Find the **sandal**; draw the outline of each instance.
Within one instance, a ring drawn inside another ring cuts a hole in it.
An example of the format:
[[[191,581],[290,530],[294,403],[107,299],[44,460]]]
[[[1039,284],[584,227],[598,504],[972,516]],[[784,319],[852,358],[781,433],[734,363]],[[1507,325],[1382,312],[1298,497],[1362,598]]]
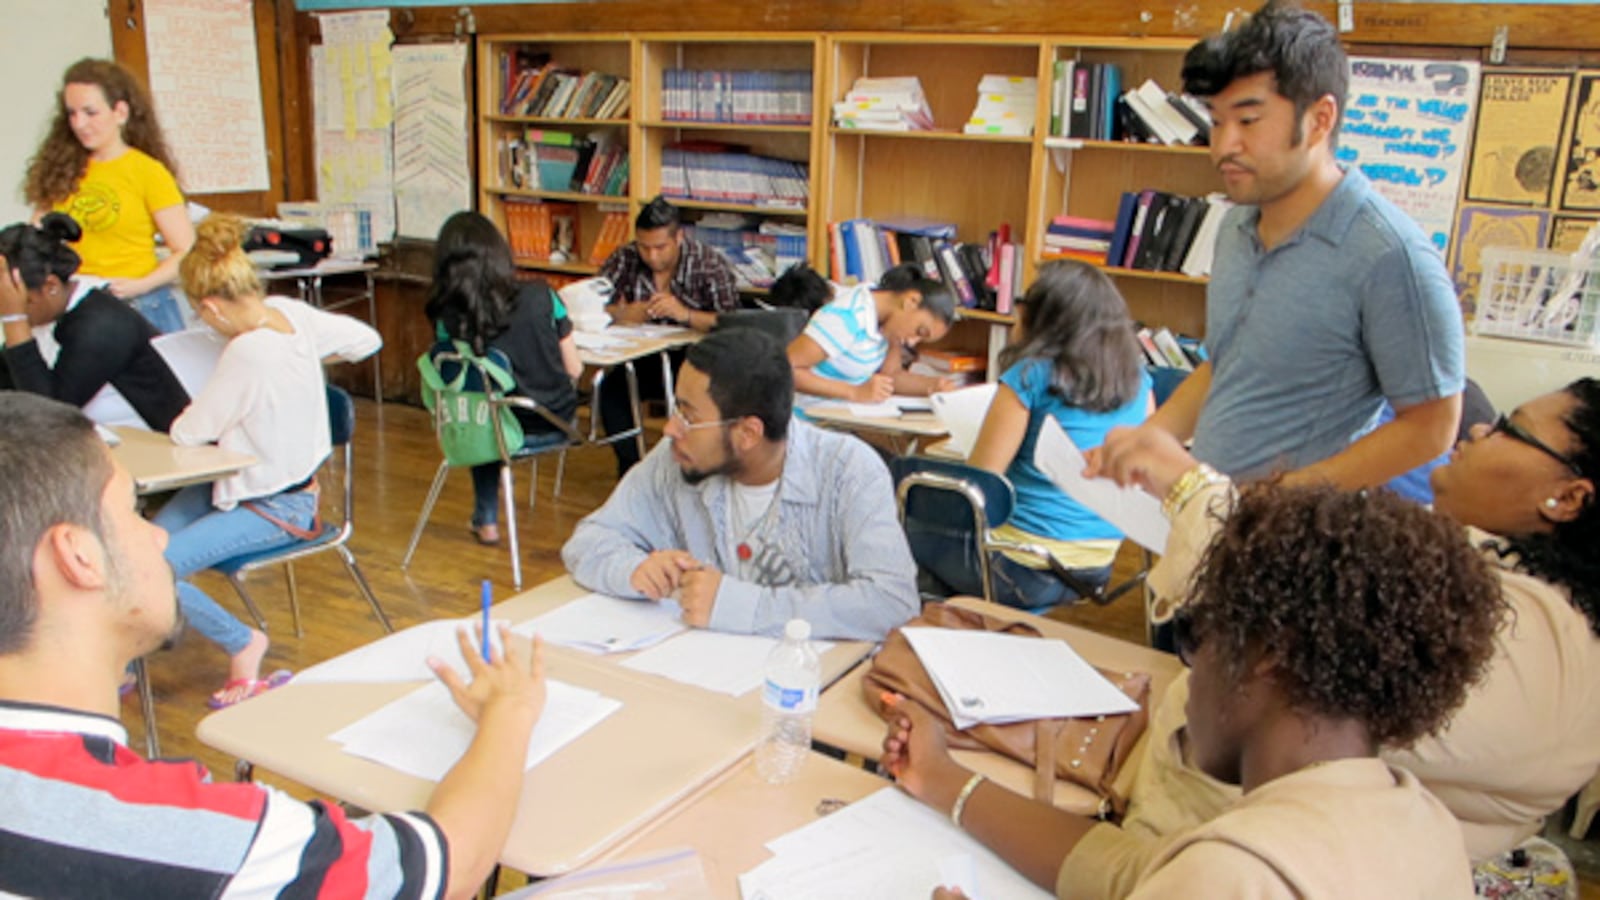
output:
[[[292,677],[290,670],[277,670],[264,679],[231,679],[224,686],[209,697],[207,704],[209,708],[217,710],[229,707],[287,683]]]
[[[126,671],[122,680],[119,686],[119,698],[123,698],[134,692],[138,685],[137,674],[131,669]]]
[[[497,524],[490,523],[471,526],[472,533],[479,544],[487,546],[498,545],[501,539]]]

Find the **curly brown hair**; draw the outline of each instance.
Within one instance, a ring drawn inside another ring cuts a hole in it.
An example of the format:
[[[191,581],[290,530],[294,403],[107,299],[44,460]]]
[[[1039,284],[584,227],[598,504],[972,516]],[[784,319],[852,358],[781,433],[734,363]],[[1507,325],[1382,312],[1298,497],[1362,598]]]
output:
[[[28,164],[23,185],[24,198],[36,209],[48,209],[71,195],[87,170],[89,154],[71,129],[64,96],[65,86],[71,84],[90,84],[101,88],[109,107],[126,101],[130,116],[122,129],[123,142],[155,159],[177,178],[179,174],[158,122],[150,95],[134,75],[115,61],[85,58],[68,67],[57,95],[57,111],[45,138]]]
[[[1293,708],[1313,714],[1362,721],[1377,745],[1403,747],[1442,728],[1485,672],[1506,610],[1498,580],[1455,523],[1386,492],[1348,492],[1326,486],[1296,487],[1267,484],[1244,489],[1196,571],[1187,612],[1196,642],[1216,642],[1216,658],[1227,661],[1229,680],[1236,681],[1251,663],[1265,656],[1275,662],[1273,680]]]

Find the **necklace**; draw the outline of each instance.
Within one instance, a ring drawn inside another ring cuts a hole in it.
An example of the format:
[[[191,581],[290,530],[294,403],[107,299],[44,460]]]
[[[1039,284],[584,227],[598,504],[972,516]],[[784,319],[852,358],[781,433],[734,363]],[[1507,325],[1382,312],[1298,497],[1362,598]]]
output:
[[[730,531],[741,536],[735,546],[735,555],[741,563],[748,563],[755,555],[750,541],[758,532],[766,528],[772,521],[780,504],[782,481],[780,477],[774,486],[764,511],[756,520],[747,527],[743,527],[744,499],[750,495],[746,492],[742,492],[737,484],[730,485],[729,506]]]

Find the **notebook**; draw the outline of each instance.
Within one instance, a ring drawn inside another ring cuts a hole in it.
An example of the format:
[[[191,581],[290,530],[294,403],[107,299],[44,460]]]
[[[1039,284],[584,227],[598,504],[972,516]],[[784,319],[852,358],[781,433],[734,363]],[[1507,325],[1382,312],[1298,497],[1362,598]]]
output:
[[[948,446],[959,453],[963,459],[969,457],[975,445],[988,409],[994,397],[997,386],[994,382],[931,395],[932,410],[949,433]]]

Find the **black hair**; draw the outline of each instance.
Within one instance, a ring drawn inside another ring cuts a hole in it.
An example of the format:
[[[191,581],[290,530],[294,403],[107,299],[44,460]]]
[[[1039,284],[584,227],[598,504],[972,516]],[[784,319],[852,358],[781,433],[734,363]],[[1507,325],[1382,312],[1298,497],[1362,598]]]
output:
[[[1585,615],[1593,632],[1600,636],[1600,551],[1600,502],[1592,495],[1573,521],[1558,523],[1550,533],[1508,537],[1509,554],[1517,556],[1519,569],[1568,590],[1573,604]],[[1600,381],[1586,377],[1571,383],[1563,390],[1576,401],[1565,422],[1573,438],[1568,457],[1582,474],[1600,489]]]
[[[29,290],[36,290],[44,285],[49,275],[53,274],[64,283],[76,273],[81,263],[81,258],[69,244],[82,238],[82,230],[78,223],[64,212],[50,212],[43,217],[38,227],[25,223],[17,223],[0,230],[0,255],[4,255],[8,268],[20,270],[23,283]]]
[[[502,234],[487,218],[475,212],[463,211],[452,215],[442,226],[436,243],[434,276],[424,311],[433,320],[441,323],[450,339],[466,341],[478,356],[485,355],[489,342],[507,329],[515,301],[517,288],[510,248]]]
[[[1269,71],[1274,75],[1277,93],[1292,102],[1297,116],[1293,142],[1297,145],[1303,137],[1300,122],[1306,110],[1323,96],[1332,95],[1338,107],[1329,139],[1330,147],[1336,142],[1348,91],[1349,71],[1347,57],[1334,28],[1322,15],[1300,8],[1296,3],[1271,0],[1238,28],[1206,38],[1189,49],[1182,65],[1183,90],[1198,97],[1215,97],[1236,80]]]
[[[927,310],[946,325],[952,324],[957,318],[954,293],[943,283],[927,276],[923,269],[917,263],[904,263],[888,270],[878,280],[876,288],[896,293],[915,292],[922,297],[921,308]]]
[[[807,264],[802,262],[789,266],[772,284],[768,299],[772,306],[801,309],[812,314],[831,299],[833,292],[830,283]]]
[[[635,220],[635,231],[645,231],[668,227],[675,233],[681,223],[680,211],[661,195],[657,195],[642,208]]]
[[[1100,413],[1122,408],[1138,395],[1141,384],[1141,354],[1125,302],[1109,278],[1092,265],[1074,260],[1058,260],[1043,265],[1021,302],[1022,342],[1005,348],[1000,357],[1003,369],[1027,358],[1044,359],[1052,365],[1051,391],[1073,406]]]
[[[709,393],[721,417],[731,419],[753,416],[761,421],[766,439],[773,442],[786,440],[794,399],[793,370],[783,346],[772,336],[754,328],[738,328],[712,333],[689,347],[686,354],[686,363],[709,378]]]

